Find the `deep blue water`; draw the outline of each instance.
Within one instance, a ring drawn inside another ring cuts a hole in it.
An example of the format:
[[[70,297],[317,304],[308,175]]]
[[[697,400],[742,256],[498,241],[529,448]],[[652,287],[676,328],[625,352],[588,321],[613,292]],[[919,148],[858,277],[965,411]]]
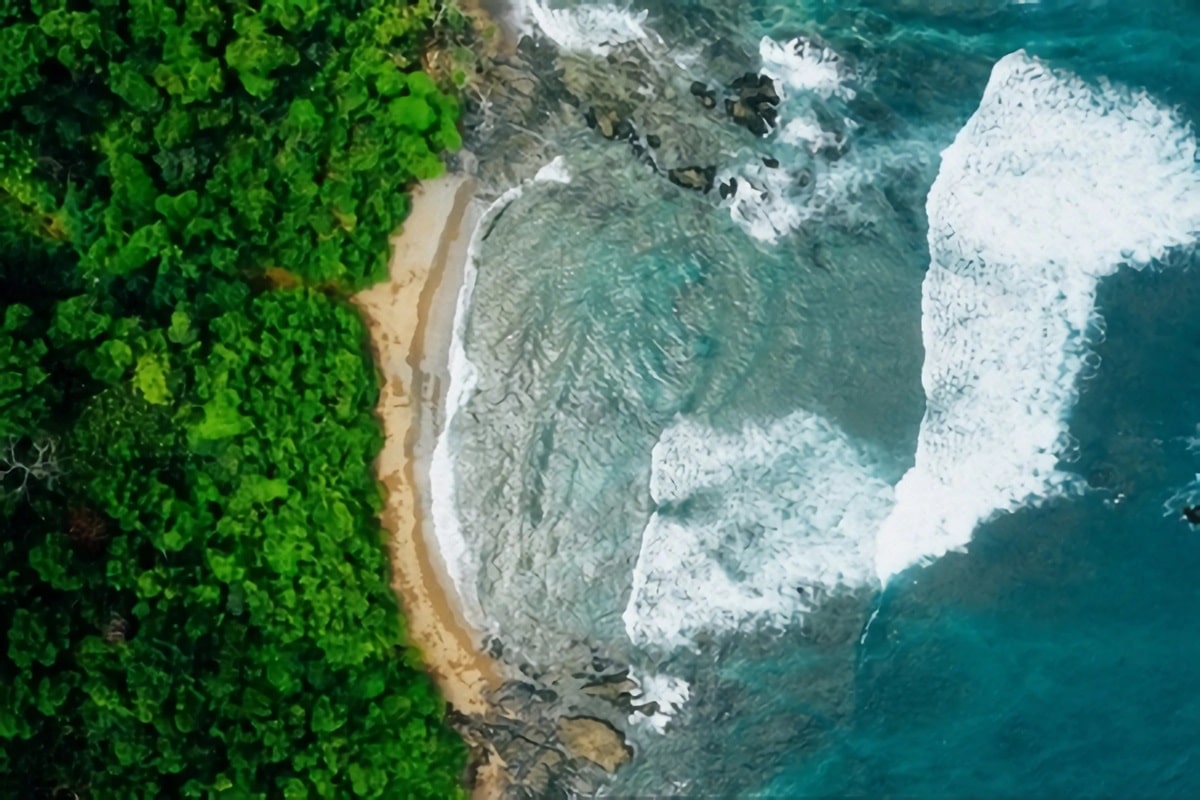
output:
[[[549,664],[562,643],[588,637],[645,673],[686,680],[691,695],[662,733],[636,729],[638,756],[616,779],[612,793],[782,797],[1200,797],[1200,533],[1178,515],[1200,470],[1200,451],[1190,446],[1200,420],[1200,248],[1171,246],[1143,270],[1123,269],[1099,282],[1095,303],[1106,333],[1089,339],[1091,358],[1065,419],[1072,439],[1059,466],[1080,479],[1077,491],[995,517],[976,527],[969,547],[896,575],[882,592],[873,578],[817,589],[815,603],[725,620],[705,610],[722,603],[694,585],[678,645],[652,625],[640,636],[621,615],[639,592],[633,576],[655,524],[669,537],[695,537],[698,562],[678,561],[681,573],[696,574],[709,563],[750,597],[794,596],[792,583],[816,573],[805,557],[852,565],[855,554],[806,522],[821,518],[828,489],[804,494],[833,469],[815,458],[838,437],[811,437],[785,420],[817,413],[851,442],[870,478],[892,486],[911,465],[923,412],[922,282],[930,263],[925,198],[940,169],[939,156],[977,108],[995,62],[1018,48],[1097,87],[1107,81],[1176,109],[1184,127],[1200,119],[1200,2],[992,2],[953,0],[634,4],[666,44],[640,56],[645,82],[679,90],[636,99],[595,56],[561,54],[577,94],[626,107],[640,130],[663,129],[663,157],[714,159],[727,175],[768,149],[788,166],[810,157],[776,140],[754,142],[687,115],[689,80],[724,80],[759,68],[759,40],[816,36],[854,70],[855,98],[825,98],[824,106],[854,122],[847,162],[866,178],[772,242],[754,241],[717,201],[671,187],[577,121],[546,120],[540,130],[572,175],[571,184],[531,184],[479,246],[479,274],[464,343],[480,379],[452,428],[458,461],[458,506],[479,566],[473,588],[499,636],[530,659]],[[709,453],[732,478],[695,479],[704,445],[674,465],[655,462],[654,448],[683,419],[705,427]],[[669,472],[687,497],[667,504],[652,484]],[[744,426],[775,424],[778,433],[755,440]],[[842,168],[816,159],[810,168],[822,176]]]

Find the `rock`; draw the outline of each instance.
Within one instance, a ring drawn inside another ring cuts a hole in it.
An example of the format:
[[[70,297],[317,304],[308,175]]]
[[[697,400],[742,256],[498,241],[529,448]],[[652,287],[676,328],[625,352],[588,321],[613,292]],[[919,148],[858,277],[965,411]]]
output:
[[[1200,524],[1200,506],[1185,506],[1182,510],[1183,518],[1192,525],[1196,525]]]
[[[615,666],[615,662],[593,651],[591,659],[591,667],[594,672],[599,673],[604,673]]]
[[[747,72],[740,77],[733,80],[730,84],[730,88],[737,90],[750,89],[757,89],[760,83],[760,79],[765,77],[755,73]]]
[[[772,157],[763,157],[762,160],[765,166],[769,168],[777,168],[780,166],[780,162],[776,159]]]
[[[617,681],[605,681],[589,684],[582,687],[583,693],[616,703],[623,695],[631,695],[639,686],[633,681],[627,677]]]
[[[740,100],[727,99],[725,105],[726,113],[732,118],[734,122],[745,127],[758,136],[766,136],[770,130],[770,125],[750,107]]]
[[[729,87],[737,93],[736,98],[726,100],[725,110],[736,123],[746,127],[758,136],[765,136],[776,123],[778,118],[777,106],[781,100],[769,76],[747,73],[731,83]]]
[[[632,757],[632,750],[626,743],[622,735],[611,724],[596,718],[582,716],[580,717],[560,717],[557,721],[557,728],[560,741],[571,755],[591,761],[610,773],[614,772]]]
[[[658,701],[652,701],[646,704],[633,707],[636,712],[648,717],[652,717],[660,712],[660,707]]]
[[[551,795],[550,788],[565,759],[565,755],[553,750],[543,750],[538,753],[526,769],[524,778],[521,782],[522,786],[530,790],[535,797],[545,797]]]
[[[614,126],[614,138],[633,141],[636,137],[636,132],[634,127],[630,121],[626,119],[619,119]]]
[[[646,144],[651,148],[657,148],[661,146],[661,140],[659,136],[652,134],[648,134],[646,137]]]
[[[597,128],[603,137],[607,139],[614,139],[616,135],[615,130],[615,120],[610,114],[597,118]]]
[[[503,644],[500,639],[492,637],[488,642],[485,649],[489,656],[495,659],[499,659],[503,657],[504,649]]]
[[[632,125],[626,120],[622,120],[613,112],[598,112],[593,108],[589,108],[585,113],[585,119],[589,127],[596,130],[606,139],[618,138],[618,132],[627,129],[632,133]],[[627,138],[627,134],[620,138]]]
[[[695,80],[691,85],[689,90],[691,94],[699,99],[704,108],[710,110],[716,107],[716,95],[715,91],[711,90],[703,83]]]
[[[721,199],[725,199],[736,194],[737,188],[737,178],[732,178],[726,183],[722,183],[719,188],[719,192]]]
[[[779,104],[780,98],[774,86],[772,79],[767,76],[753,73],[747,73],[730,84],[730,88],[736,91],[740,99],[750,102],[754,105],[765,104],[774,106]]]
[[[716,166],[701,167],[697,166],[687,166],[668,170],[667,177],[674,184],[687,189],[708,193],[712,188],[716,173]]]

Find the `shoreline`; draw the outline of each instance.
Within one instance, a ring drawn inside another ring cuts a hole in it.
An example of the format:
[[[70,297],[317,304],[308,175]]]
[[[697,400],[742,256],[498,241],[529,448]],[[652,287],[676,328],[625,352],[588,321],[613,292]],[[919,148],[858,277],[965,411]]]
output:
[[[504,681],[501,666],[481,650],[483,632],[472,627],[463,610],[432,528],[430,458],[446,417],[444,403],[449,383],[448,360],[458,294],[463,282],[469,244],[481,215],[471,177],[451,174],[418,184],[412,191],[412,212],[392,239],[387,280],[357,293],[352,299],[367,323],[375,362],[383,379],[377,411],[386,439],[375,465],[376,474],[387,490],[382,523],[388,535],[393,587],[403,610],[408,642],[419,650],[425,666],[451,709],[465,715],[484,716],[490,707],[488,695]],[[482,800],[501,796],[504,787],[493,759],[478,765],[473,797]]]

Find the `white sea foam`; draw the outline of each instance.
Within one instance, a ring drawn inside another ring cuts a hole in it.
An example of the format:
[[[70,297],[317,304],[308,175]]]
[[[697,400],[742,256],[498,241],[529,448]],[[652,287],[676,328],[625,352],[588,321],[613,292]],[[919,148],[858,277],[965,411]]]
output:
[[[824,149],[840,147],[837,134],[822,127],[810,102],[851,100],[856,93],[851,85],[854,74],[833,50],[802,37],[781,43],[765,36],[760,42],[761,72],[770,77],[779,96],[780,127],[771,140],[781,163],[778,168],[766,168],[757,157],[721,177],[722,181],[737,179],[736,191],[726,200],[731,216],[752,238],[771,243],[848,197],[869,176],[855,164],[845,160],[829,163],[816,155]],[[854,128],[853,121],[843,116],[841,123],[847,131]]]
[[[782,154],[780,167],[765,167],[760,158],[743,165],[735,172],[723,173],[717,177],[721,183],[736,179],[736,191],[726,200],[732,219],[752,238],[767,243],[776,242],[781,237],[799,228],[804,222],[818,217],[832,209],[848,212],[850,199],[856,191],[873,180],[876,174],[850,158],[827,164],[819,160],[798,160],[792,164],[784,163],[786,155]]]
[[[612,5],[586,5],[572,8],[552,9],[542,0],[526,0],[523,5],[526,31],[532,32],[533,25],[564,51],[585,52],[604,57],[617,46],[657,37],[645,28],[648,11],[635,12]]]
[[[850,72],[838,54],[829,48],[804,38],[796,38],[782,44],[768,37],[762,37],[759,49],[763,72],[773,79],[781,98],[786,98],[790,93],[811,92],[825,99],[836,97],[848,100],[854,97],[855,91],[847,82]]]
[[[680,419],[663,433],[653,451],[650,492],[658,507],[644,531],[639,558],[634,571],[632,593],[623,617],[629,638],[636,643],[652,642],[670,647],[688,646],[697,631],[733,629],[752,621],[778,627],[786,626],[827,592],[871,583],[874,533],[892,505],[892,487],[876,476],[871,460],[835,426],[817,415],[799,411],[765,425],[748,424],[738,433],[723,433],[691,419]]]
[[[450,432],[455,418],[474,392],[479,376],[478,368],[468,358],[464,345],[467,322],[478,273],[478,246],[489,224],[501,211],[520,198],[530,183],[543,182],[570,183],[571,177],[562,157],[558,156],[540,169],[532,180],[507,190],[484,211],[475,227],[468,249],[462,284],[457,297],[449,356],[449,382],[446,401],[446,423],[438,438],[430,462],[431,514],[439,552],[468,622],[478,630],[487,630],[491,627],[481,607],[477,592],[478,564],[476,554],[467,542],[458,516],[456,475]]]
[[[1200,473],[1194,473],[1191,482],[1179,488],[1163,502],[1163,517],[1180,517],[1184,506],[1194,506],[1200,504]],[[1188,452],[1194,455],[1200,455],[1200,425],[1196,425],[1192,435],[1182,438]]]
[[[1195,473],[1192,481],[1178,489],[1168,498],[1163,502],[1163,516],[1181,518],[1184,507],[1200,505],[1200,473]]]
[[[690,684],[684,679],[661,673],[642,675],[632,671],[630,676],[639,686],[633,697],[637,705],[642,706],[655,703],[658,711],[648,716],[637,710],[629,715],[630,724],[647,726],[659,734],[665,733],[667,725],[676,714],[683,709],[690,697],[691,691]]]
[[[943,155],[942,165],[928,198],[930,266],[923,286],[922,325],[926,359],[921,377],[928,401],[913,467],[896,487],[896,507],[879,532],[875,571],[882,582],[906,568],[966,546],[976,525],[992,516],[1069,491],[1078,481],[1056,467],[1067,440],[1067,417],[1076,400],[1076,380],[1084,364],[1097,283],[1124,263],[1142,267],[1170,247],[1191,241],[1200,227],[1200,197],[1195,138],[1175,113],[1146,96],[1106,84],[1092,86],[1074,76],[1050,69],[1021,51],[997,62],[978,109]]]

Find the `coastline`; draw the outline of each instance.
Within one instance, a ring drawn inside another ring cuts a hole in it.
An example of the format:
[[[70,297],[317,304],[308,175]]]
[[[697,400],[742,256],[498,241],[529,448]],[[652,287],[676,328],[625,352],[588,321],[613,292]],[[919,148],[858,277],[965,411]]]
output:
[[[481,650],[482,632],[474,629],[465,616],[432,529],[429,460],[444,418],[444,403],[448,382],[448,355],[458,292],[461,286],[471,238],[480,216],[473,179],[463,175],[446,175],[414,187],[412,211],[392,240],[387,280],[360,292],[352,298],[367,322],[374,357],[384,380],[377,409],[386,439],[376,463],[376,473],[387,490],[382,522],[389,536],[393,586],[402,604],[409,642],[419,650],[426,666],[453,711],[472,716],[484,716],[489,708],[488,694],[500,687],[503,677],[500,665]],[[473,797],[482,800],[499,797],[504,789],[494,760],[478,767]]]

